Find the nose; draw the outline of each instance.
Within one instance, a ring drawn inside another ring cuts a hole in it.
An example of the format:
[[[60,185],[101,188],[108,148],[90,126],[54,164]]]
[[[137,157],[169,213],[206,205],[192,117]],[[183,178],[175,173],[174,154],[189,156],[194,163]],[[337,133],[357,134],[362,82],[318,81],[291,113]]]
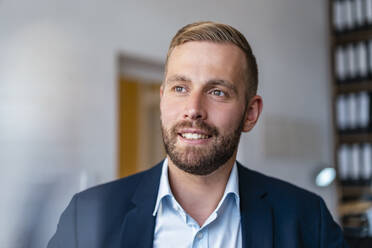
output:
[[[205,109],[205,101],[203,98],[203,94],[199,93],[195,93],[190,95],[184,100],[186,101],[185,108],[184,116],[182,116],[186,119],[195,120],[202,119],[200,120],[205,120],[207,117],[207,113]]]

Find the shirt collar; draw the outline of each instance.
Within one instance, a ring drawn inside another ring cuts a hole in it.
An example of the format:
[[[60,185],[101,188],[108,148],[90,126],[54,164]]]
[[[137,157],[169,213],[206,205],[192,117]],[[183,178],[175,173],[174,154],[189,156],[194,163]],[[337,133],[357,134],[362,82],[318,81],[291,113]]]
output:
[[[162,201],[165,197],[169,196],[174,199],[169,183],[168,172],[168,159],[166,158],[163,163],[159,187],[158,194],[155,207],[153,213],[154,217],[157,213],[159,208]],[[240,210],[239,186],[238,179],[238,174],[237,165],[235,161],[229,177],[225,190],[224,194],[216,209],[218,212],[218,210],[225,199],[228,195],[233,195],[235,199],[236,205]]]
[[[220,206],[228,195],[233,195],[236,203],[236,207],[237,206],[239,210],[240,208],[239,187],[238,175],[238,171],[237,164],[235,161],[229,177],[225,190],[224,194],[222,198],[222,199],[217,207],[217,211],[218,210]]]
[[[157,199],[154,211],[153,210],[153,215],[154,217],[157,213],[161,200],[167,196],[169,196],[173,197],[173,195],[170,188],[168,177],[168,159],[166,158],[163,163],[162,170],[161,174],[159,187]]]

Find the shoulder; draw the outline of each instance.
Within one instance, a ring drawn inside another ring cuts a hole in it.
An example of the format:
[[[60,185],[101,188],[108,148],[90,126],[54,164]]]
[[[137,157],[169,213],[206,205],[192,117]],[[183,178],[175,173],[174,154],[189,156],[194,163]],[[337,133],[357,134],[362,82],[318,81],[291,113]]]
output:
[[[321,236],[330,233],[337,233],[337,237],[341,237],[339,228],[332,218],[322,198],[319,196],[309,191],[279,179],[271,177],[255,171],[240,166],[240,172],[243,180],[250,180],[244,184],[249,184],[246,189],[251,188],[255,192],[259,192],[257,197],[269,205],[275,220],[276,225],[289,233],[301,230],[307,234],[302,238],[307,239],[321,239]],[[244,194],[246,192],[239,192]]]
[[[299,211],[308,213],[309,212],[314,212],[314,209],[319,209],[320,205],[322,205],[323,201],[320,196],[316,195],[316,194],[304,189],[285,181],[269,176],[263,174],[253,170],[246,168],[239,163],[239,172],[242,176],[238,180],[247,180],[250,187],[254,188],[261,193],[264,198],[269,202],[272,207],[279,209],[284,209],[291,210],[297,212]]]
[[[143,185],[142,183],[145,179],[148,183],[150,181],[146,179],[154,179],[153,184],[154,188],[157,181],[155,178],[160,177],[162,162],[160,162],[152,168],[142,172],[123,178],[119,179],[106,183],[95,186],[76,194],[76,199],[80,201],[93,201],[104,202],[108,201],[112,203],[121,200],[130,199],[137,190],[139,185]]]
[[[61,216],[56,233],[51,240],[48,247],[59,247],[59,244],[69,244],[62,247],[77,247],[77,242],[83,242],[85,247],[101,247],[101,244],[106,236],[108,230],[114,230],[119,231],[123,220],[128,211],[132,209],[134,205],[133,201],[135,196],[140,197],[141,202],[147,203],[153,200],[161,172],[162,163],[160,163],[149,170],[124,178],[96,186],[76,194],[72,199],[67,207]]]
[[[268,204],[276,229],[276,235],[280,236],[283,243],[294,242],[309,244],[321,244],[321,247],[347,247],[343,238],[342,230],[333,219],[322,198],[315,194],[292,184],[243,167],[242,165],[239,165],[239,184],[242,185],[244,190],[239,192],[247,199],[247,193],[254,197],[248,199],[253,199],[257,201],[262,201]],[[253,200],[245,204],[254,204]]]

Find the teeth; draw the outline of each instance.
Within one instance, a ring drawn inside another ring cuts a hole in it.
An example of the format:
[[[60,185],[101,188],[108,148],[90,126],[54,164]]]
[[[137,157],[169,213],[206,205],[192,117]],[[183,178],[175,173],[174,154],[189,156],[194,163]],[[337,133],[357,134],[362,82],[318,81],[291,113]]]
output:
[[[209,137],[206,135],[194,133],[183,133],[181,134],[183,138],[190,139],[206,139]]]

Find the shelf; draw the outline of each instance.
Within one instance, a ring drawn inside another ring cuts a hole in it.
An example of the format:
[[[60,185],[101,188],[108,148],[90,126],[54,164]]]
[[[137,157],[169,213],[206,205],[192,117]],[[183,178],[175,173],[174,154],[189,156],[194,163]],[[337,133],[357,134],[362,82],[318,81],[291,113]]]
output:
[[[372,198],[372,188],[369,186],[342,186],[341,185],[342,199],[343,204],[339,205],[339,207],[344,206],[344,207],[350,205],[354,204],[354,206],[357,202],[361,203],[364,202],[371,202],[368,204],[371,204]]]
[[[355,92],[366,91],[372,91],[372,80],[367,80],[365,81],[364,81],[356,83],[352,83],[338,84],[336,87],[336,93],[339,94],[351,93]]]
[[[364,212],[372,207],[372,201],[365,201],[361,200],[363,201],[346,202],[345,204],[345,202],[339,205],[338,211],[341,216],[343,216],[349,214],[359,214]]]
[[[332,35],[333,39],[333,43],[336,45],[339,45],[347,43],[358,42],[358,41],[372,39],[372,30],[362,30],[358,31],[354,31],[344,34],[336,35]]]
[[[372,187],[370,186],[349,186],[339,185],[341,186],[343,195],[356,195],[365,194],[372,195]]]
[[[338,139],[339,143],[372,143],[372,133],[363,133],[361,134],[346,134],[338,135]]]

